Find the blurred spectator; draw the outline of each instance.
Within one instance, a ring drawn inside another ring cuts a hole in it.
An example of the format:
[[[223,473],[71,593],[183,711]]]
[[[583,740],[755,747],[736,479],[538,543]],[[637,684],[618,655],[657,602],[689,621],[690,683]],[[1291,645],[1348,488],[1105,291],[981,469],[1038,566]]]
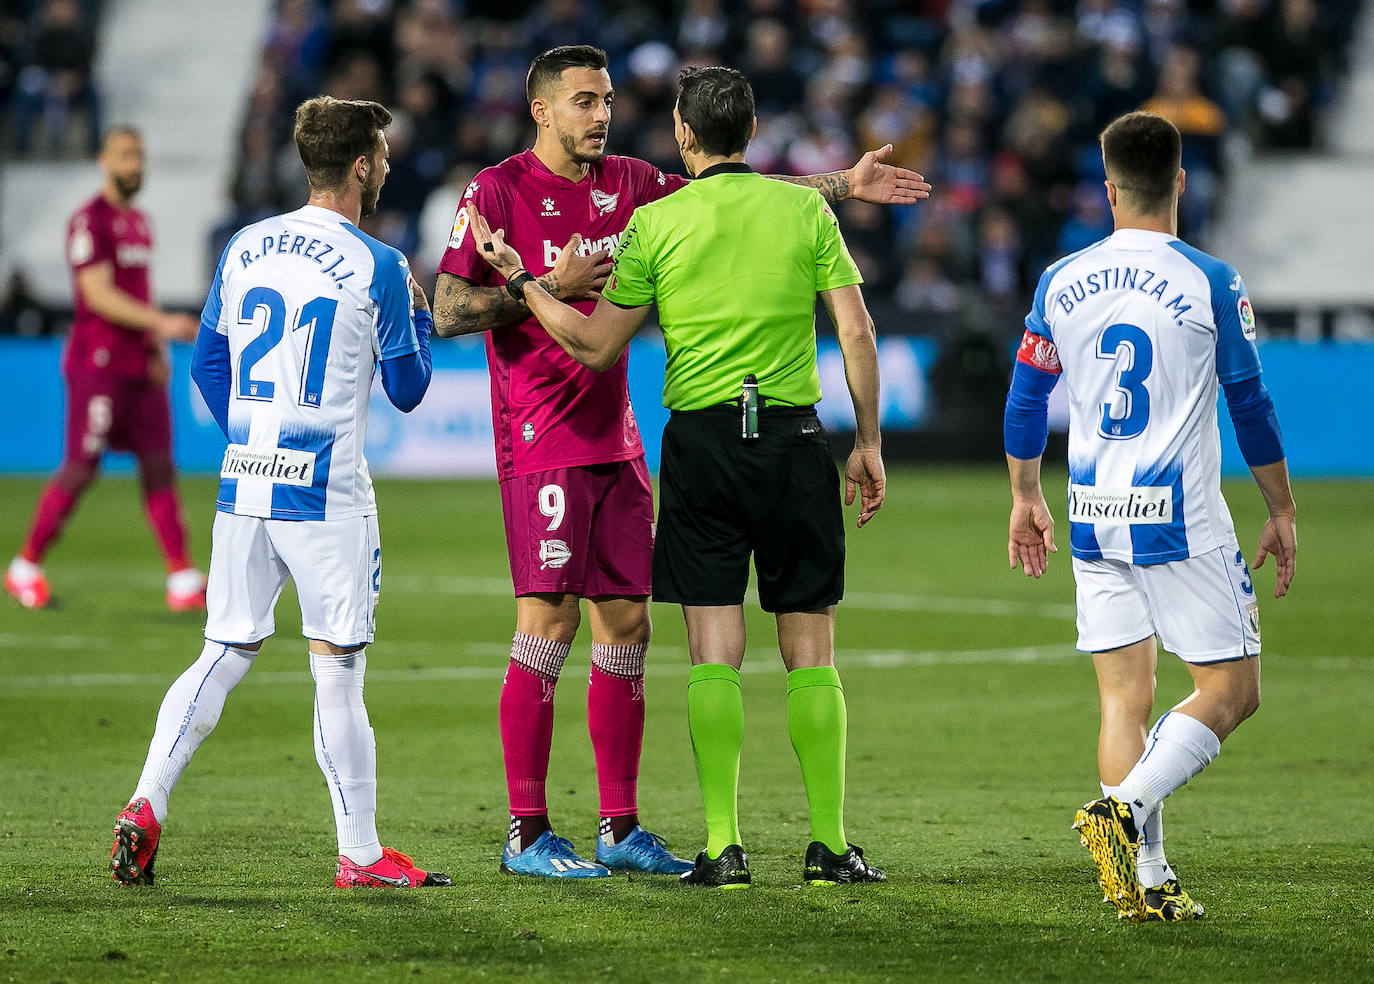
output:
[[[20,65],[21,47],[25,33],[26,17],[29,10],[29,0],[0,0],[0,108],[9,104]]]
[[[25,274],[16,269],[12,274],[0,304],[0,336],[35,337],[54,333],[57,320],[53,312],[38,299]]]
[[[741,69],[748,77],[755,94],[756,107],[759,111],[786,112],[795,110],[801,101],[804,90],[801,78],[791,64],[791,41],[788,29],[779,20],[764,19],[755,21],[749,26],[746,46],[742,59]]]
[[[999,209],[987,209],[982,214],[979,227],[979,280],[983,291],[990,301],[1007,306],[1015,306],[1024,295],[1026,283],[1025,260],[1020,233],[1011,214]]]
[[[81,150],[91,156],[97,151],[101,132],[99,97],[92,83],[91,74],[95,50],[95,32],[78,0],[45,0],[21,49],[22,67],[17,74],[14,98],[14,147],[21,156],[29,152],[36,122],[39,126],[43,151],[57,154],[65,149],[71,113],[75,110],[85,112]]]
[[[895,299],[901,310],[916,313],[920,312],[947,315],[955,312],[961,307],[961,296],[958,288],[945,273],[940,262],[936,259],[919,255],[912,258],[896,288]]]
[[[1110,211],[1101,184],[1083,182],[1075,187],[1072,196],[1070,213],[1061,226],[1057,246],[1058,255],[1067,255],[1078,251],[1110,235],[1112,231],[1112,221]]]
[[[889,210],[883,206],[854,200],[849,200],[838,204],[836,212],[843,228],[847,246],[863,277],[866,290],[886,292],[890,290],[898,272],[891,248],[891,233],[888,220]]]
[[[1216,195],[1216,184],[1221,168],[1221,138],[1226,128],[1226,119],[1219,105],[1201,92],[1199,79],[1200,59],[1197,50],[1180,45],[1170,50],[1161,66],[1156,93],[1141,107],[1165,117],[1175,124],[1182,137],[1182,164],[1188,175],[1187,193],[1179,200],[1180,235],[1196,238],[1206,227],[1211,216]]]
[[[1323,91],[1324,63],[1328,57],[1318,28],[1316,3],[1312,0],[1280,0],[1277,18],[1270,18],[1270,32],[1262,57],[1269,84],[1259,93],[1258,106],[1263,144],[1275,148],[1300,149],[1310,148],[1314,142],[1314,107],[1326,97]]]

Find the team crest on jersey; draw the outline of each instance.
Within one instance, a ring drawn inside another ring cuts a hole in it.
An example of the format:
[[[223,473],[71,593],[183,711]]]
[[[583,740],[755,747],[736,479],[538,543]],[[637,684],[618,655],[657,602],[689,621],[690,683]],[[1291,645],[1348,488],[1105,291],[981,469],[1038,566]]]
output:
[[[460,246],[464,238],[469,225],[469,219],[467,211],[465,207],[460,207],[457,212],[449,243],[449,248],[456,248]]]
[[[555,201],[550,198],[544,198],[542,201],[543,210],[540,217],[557,217],[561,215],[561,212],[555,208]]]
[[[563,568],[571,558],[571,550],[565,541],[554,539],[552,540],[540,540],[539,557],[541,564],[540,570]]]
[[[1239,319],[1244,337],[1252,342],[1256,337],[1256,325],[1252,305],[1247,296],[1242,296],[1238,299],[1237,306]]]
[[[591,193],[592,204],[598,209],[599,214],[606,215],[614,211],[618,203],[619,193],[609,194],[593,189]]]

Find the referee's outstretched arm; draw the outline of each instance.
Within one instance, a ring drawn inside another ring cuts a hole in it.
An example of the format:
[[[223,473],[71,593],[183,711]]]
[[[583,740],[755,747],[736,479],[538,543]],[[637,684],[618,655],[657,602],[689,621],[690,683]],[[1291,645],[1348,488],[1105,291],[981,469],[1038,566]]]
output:
[[[885,496],[885,473],[881,455],[881,439],[879,425],[879,375],[876,348],[876,331],[858,284],[819,292],[834,325],[844,362],[846,379],[855,411],[856,423],[855,446],[846,464],[845,505],[852,505],[857,487],[861,503],[857,526],[863,527],[881,507]]]

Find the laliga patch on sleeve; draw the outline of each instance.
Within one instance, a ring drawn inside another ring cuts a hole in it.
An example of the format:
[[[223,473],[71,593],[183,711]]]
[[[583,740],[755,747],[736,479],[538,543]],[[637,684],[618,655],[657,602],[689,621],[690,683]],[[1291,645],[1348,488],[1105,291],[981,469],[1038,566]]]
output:
[[[74,230],[70,238],[68,246],[68,256],[70,264],[77,266],[84,264],[92,258],[94,251],[93,239],[89,230],[83,226]]]
[[[1053,342],[1026,329],[1017,356],[1016,360],[1048,373],[1059,374],[1062,370],[1056,347]]]
[[[1256,337],[1256,324],[1253,309],[1248,296],[1241,296],[1237,302],[1238,315],[1243,335],[1247,340],[1254,341]]]
[[[449,248],[456,248],[460,246],[465,236],[469,223],[468,213],[465,207],[460,207],[457,212],[449,243]]]

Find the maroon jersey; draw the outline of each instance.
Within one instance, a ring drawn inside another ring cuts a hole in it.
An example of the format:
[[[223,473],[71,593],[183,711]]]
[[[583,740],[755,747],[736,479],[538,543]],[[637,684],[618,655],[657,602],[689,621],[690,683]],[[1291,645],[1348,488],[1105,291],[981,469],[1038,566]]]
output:
[[[128,378],[146,378],[148,356],[157,349],[157,340],[150,332],[117,326],[91,311],[74,283],[76,273],[89,266],[106,261],[112,265],[114,285],[140,302],[151,303],[149,269],[152,247],[150,227],[143,213],[134,208],[117,208],[99,194],[75,212],[67,228],[66,255],[74,277],[73,287],[75,315],[63,362],[65,373],[105,373]]]
[[[642,456],[643,450],[629,398],[625,353],[607,372],[597,374],[575,362],[533,318],[486,332],[498,474],[503,480],[551,469],[628,460]],[[644,161],[611,155],[592,165],[580,182],[554,174],[529,149],[479,173],[465,192],[440,270],[481,286],[501,286],[506,281],[480,255],[467,231],[466,205],[473,201],[492,229],[505,229],[505,240],[519,252],[528,270],[537,277],[554,267],[559,251],[575,232],[583,235],[582,254],[615,249],[635,207],[658,199],[685,185],[685,178],[665,174]],[[595,300],[575,303],[583,313],[591,313]]]

